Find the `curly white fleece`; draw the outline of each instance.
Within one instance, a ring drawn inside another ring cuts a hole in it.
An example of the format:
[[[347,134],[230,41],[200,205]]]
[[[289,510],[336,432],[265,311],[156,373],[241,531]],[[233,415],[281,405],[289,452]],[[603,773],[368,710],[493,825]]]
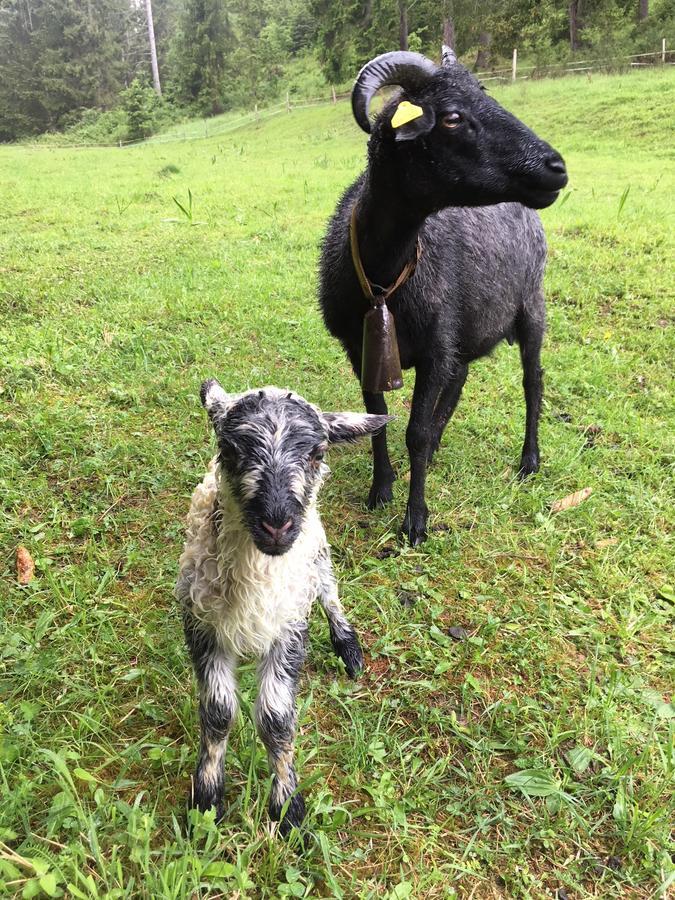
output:
[[[186,542],[179,563],[179,583],[189,584],[189,602],[195,618],[214,629],[221,647],[241,657],[263,656],[291,624],[307,621],[313,603],[319,591],[320,577],[316,561],[321,550],[327,546],[327,539],[314,501],[307,507],[302,528],[290,549],[282,556],[268,556],[257,549],[241,519],[239,508],[231,494],[226,478],[221,477],[220,466],[215,456],[202,482],[194,491],[188,516]]]

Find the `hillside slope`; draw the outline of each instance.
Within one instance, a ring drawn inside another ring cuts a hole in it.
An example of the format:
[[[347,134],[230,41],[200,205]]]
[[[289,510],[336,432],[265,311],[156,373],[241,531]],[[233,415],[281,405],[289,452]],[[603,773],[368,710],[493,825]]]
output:
[[[322,506],[345,602],[368,647],[368,668],[360,684],[348,684],[330,653],[326,625],[315,615],[300,717],[299,770],[306,783],[314,850],[303,856],[267,836],[267,766],[250,724],[253,672],[243,672],[241,718],[227,755],[230,809],[220,830],[206,817],[186,839],[182,811],[196,752],[196,705],[172,592],[189,495],[213,450],[197,393],[202,378],[216,375],[229,390],[270,382],[290,386],[327,409],[360,409],[359,389],[339,348],[323,329],[315,298],[319,241],[338,196],[363,165],[365,142],[345,104],[292,112],[230,135],[190,142],[101,150],[0,147],[0,492],[0,678],[4,689],[0,709],[0,883],[8,894],[40,887],[76,897],[299,896],[358,897],[550,897],[560,887],[576,898],[650,898],[670,877],[668,800],[672,790],[672,563],[673,153],[670,127],[675,71],[521,84],[494,94],[564,154],[571,174],[570,190],[542,215],[550,242],[542,473],[524,485],[514,479],[524,419],[517,351],[505,346],[472,367],[465,394],[429,476],[432,536],[422,548],[394,550],[407,487],[404,434],[413,378],[391,400],[393,453],[399,474],[392,509],[366,512],[370,457],[365,446],[334,452]],[[23,543],[36,560],[37,577],[26,589],[15,585],[14,550]],[[552,516],[550,502],[587,486],[594,492],[583,505]],[[467,640],[451,641],[446,630],[463,625]]]

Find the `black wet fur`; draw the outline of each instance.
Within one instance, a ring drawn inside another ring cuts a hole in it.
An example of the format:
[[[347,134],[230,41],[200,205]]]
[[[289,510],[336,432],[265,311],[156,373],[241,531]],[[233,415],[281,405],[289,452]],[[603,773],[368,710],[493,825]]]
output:
[[[516,339],[521,349],[527,417],[520,471],[524,477],[539,467],[538,424],[542,394],[540,351],[545,328],[545,305],[542,287],[547,245],[536,209],[550,205],[568,181],[561,155],[486,94],[473,76],[447,55],[448,64],[430,71],[427,59],[422,76],[406,82],[405,73],[398,81],[404,92],[387,103],[372,127],[366,171],[346,190],[326,231],[320,264],[320,303],[326,327],[341,343],[358,378],[361,373],[363,318],[369,306],[362,294],[350,253],[349,224],[356,203],[360,255],[369,280],[383,286],[393,283],[420,244],[421,252],[414,275],[387,301],[395,320],[402,367],[416,369],[415,386],[406,439],[411,471],[409,498],[402,530],[413,546],[426,538],[428,513],[425,498],[426,467],[459,400],[470,362],[488,354],[500,341]],[[391,501],[394,473],[388,454],[385,428],[373,437],[373,479],[367,503],[372,508]],[[422,107],[425,115],[395,131],[390,119],[402,98]],[[382,394],[362,392],[367,411],[385,416],[388,410]],[[375,68],[392,70],[386,59]],[[410,53],[402,71],[410,71]]]

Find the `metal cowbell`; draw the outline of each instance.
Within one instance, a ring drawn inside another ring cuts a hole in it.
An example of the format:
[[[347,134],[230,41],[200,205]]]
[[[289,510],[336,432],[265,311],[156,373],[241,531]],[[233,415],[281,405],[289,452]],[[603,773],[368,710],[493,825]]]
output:
[[[364,390],[373,393],[396,390],[403,386],[402,374],[394,318],[385,303],[381,303],[367,311],[364,316],[363,331],[361,386]]]

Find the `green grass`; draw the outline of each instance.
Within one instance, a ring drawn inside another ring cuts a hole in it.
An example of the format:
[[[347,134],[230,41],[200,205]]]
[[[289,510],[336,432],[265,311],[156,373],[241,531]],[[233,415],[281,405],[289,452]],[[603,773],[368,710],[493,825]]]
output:
[[[216,375],[229,390],[275,382],[296,389],[326,409],[360,409],[359,390],[340,349],[323,329],[315,300],[318,241],[338,195],[362,166],[365,144],[345,105],[295,112],[225,138],[109,151],[0,147],[0,494],[0,841],[0,893],[81,897],[551,897],[562,886],[572,898],[665,895],[672,870],[673,707],[672,426],[673,353],[672,232],[673,153],[668,121],[675,93],[674,71],[524,84],[498,91],[498,97],[563,152],[571,173],[570,191],[543,215],[550,243],[542,472],[523,486],[514,479],[524,422],[517,351],[506,346],[473,366],[465,393],[429,478],[432,536],[423,547],[386,557],[406,502],[404,432],[412,380],[393,399],[392,449],[399,472],[394,508],[366,513],[370,453],[365,446],[334,452],[322,507],[346,607],[365,639],[369,665],[359,684],[348,683],[329,650],[327,627],[316,611],[301,704],[298,754],[316,846],[307,856],[270,837],[266,811],[268,770],[250,720],[253,674],[244,672],[242,716],[227,754],[229,812],[220,829],[203,816],[187,840],[184,809],[197,739],[195,695],[172,591],[189,497],[213,449],[197,390],[203,377]],[[16,545],[26,544],[37,563],[36,579],[25,589],[15,584]],[[586,486],[594,493],[579,507],[552,516],[550,502]],[[464,642],[446,636],[452,624],[467,629]],[[539,773],[524,792],[520,772]]]

